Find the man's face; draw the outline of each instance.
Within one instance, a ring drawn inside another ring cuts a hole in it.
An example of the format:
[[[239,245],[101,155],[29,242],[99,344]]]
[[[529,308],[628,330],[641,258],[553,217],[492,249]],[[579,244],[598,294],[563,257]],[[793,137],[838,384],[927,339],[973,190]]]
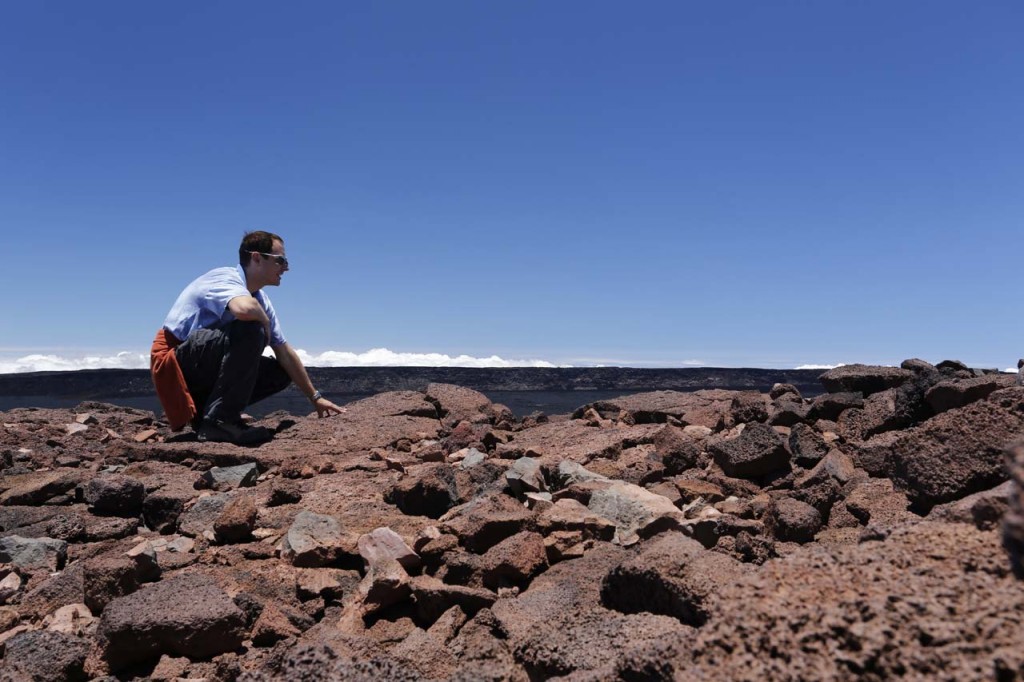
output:
[[[271,255],[261,254],[253,257],[259,259],[257,266],[261,281],[271,286],[280,286],[282,274],[289,269],[286,259],[286,255],[283,243],[278,240],[273,240],[273,247],[269,253]]]

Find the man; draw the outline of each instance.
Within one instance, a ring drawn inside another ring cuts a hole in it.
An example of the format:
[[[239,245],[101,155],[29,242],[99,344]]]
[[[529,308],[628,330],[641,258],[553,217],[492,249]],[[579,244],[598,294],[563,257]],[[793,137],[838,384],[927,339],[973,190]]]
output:
[[[263,287],[280,285],[282,274],[289,270],[282,237],[267,231],[247,232],[239,248],[239,266],[214,269],[194,280],[178,297],[156,337],[151,354],[151,369],[158,396],[173,430],[180,430],[190,421],[200,440],[253,445],[270,439],[273,434],[267,428],[247,426],[240,417],[244,407],[280,391],[293,382],[306,395],[321,418],[345,411],[316,391],[298,355],[285,340],[274,308]],[[276,358],[263,357],[264,348],[269,344]]]

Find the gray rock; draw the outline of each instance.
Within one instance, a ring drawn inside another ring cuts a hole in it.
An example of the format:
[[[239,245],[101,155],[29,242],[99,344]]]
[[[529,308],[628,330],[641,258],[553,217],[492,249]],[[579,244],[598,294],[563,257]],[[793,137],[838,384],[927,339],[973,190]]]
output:
[[[459,467],[463,469],[468,469],[477,466],[487,459],[487,455],[474,448],[467,448],[467,451],[465,455],[459,463]]]
[[[507,484],[512,493],[518,496],[522,496],[526,494],[546,491],[547,487],[540,464],[540,460],[529,457],[523,457],[516,460],[506,472],[505,477]]]
[[[180,533],[192,537],[201,537],[205,531],[213,531],[214,525],[233,497],[225,492],[220,494],[206,495],[198,498],[193,505],[179,515],[178,522],[178,529]]]
[[[358,538],[344,530],[334,517],[302,510],[296,517],[282,541],[281,548],[281,558],[298,567],[315,567],[326,566],[336,562],[346,555],[357,555]]]
[[[202,474],[200,482],[203,486],[220,490],[228,490],[243,487],[255,487],[259,474],[258,466],[253,462],[240,465],[228,467],[213,467]]]
[[[684,519],[682,514],[668,498],[658,495],[638,486],[621,482],[616,482],[603,489],[595,491],[591,496],[588,506],[590,511],[611,521],[616,525],[616,532],[613,541],[619,544],[629,544],[636,541],[639,537],[647,537],[667,528],[680,527]]]
[[[99,628],[105,655],[112,669],[116,671],[128,665],[165,655],[206,658],[237,649],[245,637],[245,615],[225,592],[208,575],[188,574],[165,580],[110,602],[104,610]]]
[[[43,570],[53,572],[63,568],[67,558],[67,545],[65,541],[48,538],[26,538],[16,535],[0,538],[0,563],[10,563],[28,571]]]
[[[595,481],[609,481],[610,479],[605,476],[589,471],[583,466],[570,460],[564,460],[559,463],[556,476],[559,486],[564,487],[574,484]]]

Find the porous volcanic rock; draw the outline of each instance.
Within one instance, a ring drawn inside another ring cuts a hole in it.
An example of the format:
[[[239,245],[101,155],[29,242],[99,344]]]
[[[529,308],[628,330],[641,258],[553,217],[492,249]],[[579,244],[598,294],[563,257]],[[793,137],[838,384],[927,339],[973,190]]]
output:
[[[709,448],[716,462],[728,476],[742,478],[757,478],[788,466],[789,454],[781,437],[773,428],[764,424],[755,423],[747,425],[738,437],[716,443]]]
[[[104,641],[105,657],[113,670],[165,654],[203,658],[234,650],[240,646],[245,636],[245,616],[226,593],[209,577],[199,574],[190,574],[164,580],[108,603],[103,612],[99,632]]]
[[[1004,462],[1006,446],[1024,430],[1024,415],[989,401],[980,401],[939,414],[920,425],[901,432],[889,448],[888,474],[907,494],[918,509],[926,510],[937,504],[950,501],[996,485],[1007,478]]]
[[[699,626],[706,621],[712,604],[720,587],[737,579],[745,570],[740,563],[724,554],[706,551],[702,544],[677,532],[666,532],[639,545],[636,554],[608,572],[602,581],[601,596],[603,606],[625,613],[646,612],[671,616],[688,625]]]
[[[1008,493],[1008,512],[1004,520],[1003,537],[1004,544],[1010,556],[1012,566],[1018,577],[1024,579],[1024,441],[1016,441],[1008,451],[1008,467],[1013,485]]]
[[[1003,461],[1001,450],[1024,430],[1024,387],[1002,387],[978,399],[970,388],[991,374],[958,366],[909,363],[902,383],[861,394],[827,420],[791,389],[767,396],[746,391],[655,392],[593,403],[568,416],[517,418],[459,385],[393,391],[347,405],[349,411],[329,419],[276,413],[256,422],[277,434],[256,449],[195,441],[191,434],[175,434],[153,413],[92,403],[74,409],[21,409],[0,413],[0,493],[16,504],[0,505],[0,540],[53,538],[68,544],[64,570],[0,565],[0,642],[42,627],[79,637],[89,646],[84,673],[123,679],[422,679],[469,680],[866,679],[1011,679],[1024,677],[1021,619],[1024,582],[1013,575],[1024,549],[1021,445]],[[146,490],[141,516],[110,516],[86,502],[86,491],[116,477],[134,479]],[[261,472],[248,488],[210,492],[195,487],[205,472],[247,464]],[[973,400],[935,415],[925,396],[940,381]],[[758,462],[752,473],[721,455],[747,438],[751,447],[733,452],[735,463]],[[308,516],[332,520],[319,531],[300,522]]]
[[[127,476],[114,474],[95,477],[85,487],[84,497],[95,513],[127,517],[136,517],[141,513],[145,495],[145,488],[141,481]]]
[[[88,679],[84,669],[85,661],[89,651],[89,644],[87,640],[73,635],[47,630],[21,632],[12,637],[4,643],[4,659],[0,667],[0,679],[13,682],[24,681],[65,681],[74,682]]]
[[[973,679],[1011,677],[1024,669],[1024,631],[1020,626],[1020,614],[1024,612],[1024,585],[1010,576],[995,534],[963,524],[920,523],[895,532],[885,541],[829,550],[811,545],[782,561],[770,562],[722,587],[707,622],[692,642],[678,641],[681,653],[674,661],[674,673],[681,679],[735,680],[740,679],[885,679],[895,677]],[[984,628],[985,638],[976,639],[978,628]],[[782,651],[794,653],[785,657],[771,654]]]
[[[819,379],[828,393],[851,392],[858,392],[866,396],[898,386],[913,377],[914,373],[909,370],[891,367],[851,364],[837,367],[822,374]]]

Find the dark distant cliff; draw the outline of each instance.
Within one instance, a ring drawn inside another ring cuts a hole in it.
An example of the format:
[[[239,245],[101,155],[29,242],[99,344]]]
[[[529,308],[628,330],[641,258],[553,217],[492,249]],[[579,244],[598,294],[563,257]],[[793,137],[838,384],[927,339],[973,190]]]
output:
[[[818,379],[823,370],[783,370],[744,368],[515,368],[353,367],[323,368],[311,367],[308,371],[315,385],[326,394],[349,393],[371,394],[394,390],[418,390],[433,382],[457,384],[483,391],[567,391],[620,390],[627,392],[662,390],[690,391],[709,388],[767,390],[775,383],[791,383],[807,396],[823,392]],[[41,372],[0,375],[0,396],[41,396],[89,399],[148,396],[154,393],[148,370],[99,369],[62,372]]]

